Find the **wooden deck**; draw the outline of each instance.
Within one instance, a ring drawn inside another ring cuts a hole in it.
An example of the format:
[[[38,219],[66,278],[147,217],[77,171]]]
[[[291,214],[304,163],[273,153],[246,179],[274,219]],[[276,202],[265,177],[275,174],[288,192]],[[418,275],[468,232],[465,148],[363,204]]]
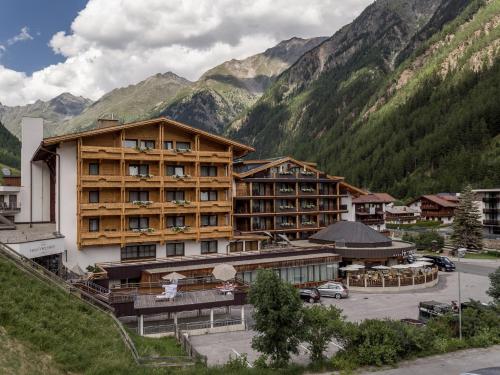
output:
[[[218,304],[220,303],[225,304],[225,302],[234,300],[234,293],[225,295],[220,293],[216,290],[205,290],[201,291],[185,292],[179,294],[172,300],[158,300],[155,295],[137,295],[134,300],[134,309],[141,310],[156,309],[178,307],[184,307],[184,310],[196,309],[196,305]]]

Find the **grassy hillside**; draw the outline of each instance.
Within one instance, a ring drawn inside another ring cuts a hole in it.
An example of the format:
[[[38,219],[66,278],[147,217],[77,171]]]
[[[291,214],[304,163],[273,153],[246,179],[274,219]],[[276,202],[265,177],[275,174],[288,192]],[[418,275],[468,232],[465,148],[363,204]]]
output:
[[[30,277],[16,268],[0,256],[0,350],[0,374],[18,374],[21,370],[28,374],[45,373],[44,368],[50,369],[53,374],[65,373],[80,374],[163,374],[165,371],[140,368],[136,366],[129,351],[125,346],[111,318],[75,298]],[[161,353],[165,355],[179,355],[179,351],[170,339],[164,339],[163,348],[172,348],[170,353]],[[150,354],[155,346],[142,342],[148,348],[144,350]],[[27,359],[21,361],[17,356]],[[143,339],[148,340],[159,342],[154,339]]]
[[[442,1],[427,24],[419,25],[415,36],[401,44],[394,44],[393,29],[388,21],[375,29],[379,34],[379,45],[366,45],[370,36],[362,32],[356,34],[360,22],[369,16],[370,7],[351,25],[341,30],[331,39],[337,47],[322,65],[312,57],[301,60],[284,73],[242,120],[233,124],[230,134],[253,144],[263,156],[291,154],[298,158],[312,159],[331,174],[344,175],[352,183],[374,190],[385,190],[402,197],[443,190],[456,191],[469,182],[475,186],[488,187],[500,184],[499,101],[500,89],[498,64],[500,1],[474,0],[458,15],[451,13],[460,11],[461,0]],[[400,63],[398,59],[412,50],[416,51]],[[310,74],[317,66],[327,66],[319,73]],[[439,21],[447,21],[452,18],[451,22],[438,27]],[[429,37],[429,30],[441,30]],[[301,79],[308,84],[299,84]]]

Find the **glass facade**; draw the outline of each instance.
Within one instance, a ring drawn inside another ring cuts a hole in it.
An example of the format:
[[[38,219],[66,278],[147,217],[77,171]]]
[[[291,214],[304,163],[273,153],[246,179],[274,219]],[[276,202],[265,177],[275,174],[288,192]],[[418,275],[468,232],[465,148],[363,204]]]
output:
[[[274,269],[283,281],[286,281],[292,284],[298,284],[310,282],[322,282],[336,279],[338,276],[338,263],[319,263],[321,264],[305,265],[306,266],[274,268]],[[251,283],[256,280],[257,270],[242,272],[237,273],[237,277],[247,283]]]

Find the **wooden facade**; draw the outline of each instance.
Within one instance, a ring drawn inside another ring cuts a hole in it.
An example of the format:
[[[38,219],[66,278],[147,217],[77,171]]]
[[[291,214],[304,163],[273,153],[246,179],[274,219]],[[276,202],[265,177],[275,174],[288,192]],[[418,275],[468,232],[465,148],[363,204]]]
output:
[[[274,160],[243,161],[235,163],[234,229],[244,234],[268,232],[274,235],[279,234],[284,234],[290,239],[305,239],[322,228],[340,220],[341,213],[347,211],[347,207],[341,205],[341,197],[347,193],[341,192],[340,185],[342,178],[329,176],[323,172],[316,169],[313,165],[287,157]]]
[[[165,118],[153,120],[98,129],[82,133],[44,139],[44,146],[49,147],[67,141],[77,141],[77,242],[80,249],[87,246],[120,245],[147,243],[164,243],[168,241],[232,238],[232,157],[239,157],[254,149]],[[205,220],[204,215],[211,215],[210,220]]]

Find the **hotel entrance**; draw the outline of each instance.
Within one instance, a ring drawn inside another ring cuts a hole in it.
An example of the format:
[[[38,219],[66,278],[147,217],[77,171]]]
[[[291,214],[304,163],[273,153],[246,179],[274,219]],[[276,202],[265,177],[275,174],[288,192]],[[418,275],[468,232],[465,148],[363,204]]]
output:
[[[56,254],[50,255],[34,258],[31,260],[38,264],[55,274],[60,276],[61,275],[62,265],[62,255],[63,254],[60,253]]]

